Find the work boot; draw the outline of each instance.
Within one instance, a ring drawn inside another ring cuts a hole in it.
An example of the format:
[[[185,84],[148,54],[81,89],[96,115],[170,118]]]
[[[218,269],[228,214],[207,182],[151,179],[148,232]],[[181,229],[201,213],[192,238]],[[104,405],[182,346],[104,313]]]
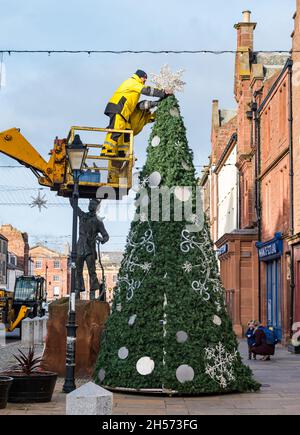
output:
[[[118,148],[118,157],[125,158],[127,156],[129,149],[129,144],[125,144],[123,145],[119,145]]]
[[[105,142],[103,146],[102,145],[101,156],[110,157],[116,157],[117,155],[117,146],[114,144],[110,144],[112,143]]]

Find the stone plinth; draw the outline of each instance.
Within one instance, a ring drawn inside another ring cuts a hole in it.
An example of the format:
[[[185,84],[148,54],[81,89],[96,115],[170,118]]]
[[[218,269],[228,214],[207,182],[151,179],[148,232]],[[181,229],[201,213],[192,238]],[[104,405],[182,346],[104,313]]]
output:
[[[97,385],[92,382],[90,382],[77,389],[67,395],[66,400],[66,415],[112,415],[113,399],[113,395],[112,393]]]
[[[92,376],[100,346],[100,338],[110,311],[108,303],[96,301],[78,301],[76,304],[76,320],[77,330],[76,353],[76,367],[75,374],[77,377]],[[49,317],[47,327],[47,333],[45,349],[43,357],[42,368],[46,370],[56,372],[60,376],[65,377],[66,339],[66,326],[68,319],[69,298],[64,298],[54,302],[49,305]]]

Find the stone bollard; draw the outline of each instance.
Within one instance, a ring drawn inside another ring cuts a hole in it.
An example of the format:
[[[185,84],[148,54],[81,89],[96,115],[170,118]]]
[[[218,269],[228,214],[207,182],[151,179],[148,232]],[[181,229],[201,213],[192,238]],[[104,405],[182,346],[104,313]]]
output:
[[[83,385],[66,396],[66,415],[112,415],[113,398],[113,394],[110,392],[92,382],[87,382],[89,383]]]
[[[41,318],[40,332],[41,336],[41,343],[45,343],[47,335],[47,328],[48,316],[46,315],[42,317]]]
[[[34,345],[39,344],[40,344],[40,340],[39,342],[40,336],[40,328],[41,322],[40,317],[35,317],[32,319],[33,323],[34,335],[33,333],[34,339]]]
[[[5,324],[1,323],[0,324],[0,347],[4,347],[6,344],[6,331]]]
[[[27,346],[33,346],[34,342],[34,323],[33,319],[27,318],[25,318],[22,322],[21,329],[22,327],[22,335],[21,333],[22,339],[22,344],[26,345]]]

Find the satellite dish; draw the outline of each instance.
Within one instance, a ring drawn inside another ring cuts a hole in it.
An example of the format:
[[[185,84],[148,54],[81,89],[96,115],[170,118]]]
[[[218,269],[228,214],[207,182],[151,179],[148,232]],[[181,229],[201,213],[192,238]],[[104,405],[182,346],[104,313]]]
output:
[[[176,186],[174,193],[177,199],[182,202],[185,202],[189,200],[191,196],[191,192],[189,188],[187,187]]]
[[[151,174],[148,179],[148,183],[150,188],[155,188],[159,186],[162,178],[160,173],[156,171]]]

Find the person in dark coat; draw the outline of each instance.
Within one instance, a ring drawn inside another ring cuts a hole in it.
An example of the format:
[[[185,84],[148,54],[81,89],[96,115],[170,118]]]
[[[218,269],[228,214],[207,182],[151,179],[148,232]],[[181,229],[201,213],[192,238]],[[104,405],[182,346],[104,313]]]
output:
[[[254,346],[251,348],[251,352],[255,355],[261,355],[263,356],[262,360],[265,361],[269,361],[271,355],[272,357],[275,353],[275,345],[268,344],[266,339],[266,335],[265,334],[264,329],[262,326],[258,326],[256,329],[254,334],[255,342]]]
[[[257,326],[257,322],[256,322],[252,320],[249,322],[248,323],[248,328],[245,335],[247,339],[248,347],[248,359],[251,360],[253,355],[253,358],[256,359],[256,355],[254,354],[252,354],[251,348],[255,345],[255,339],[254,337],[255,329]]]

